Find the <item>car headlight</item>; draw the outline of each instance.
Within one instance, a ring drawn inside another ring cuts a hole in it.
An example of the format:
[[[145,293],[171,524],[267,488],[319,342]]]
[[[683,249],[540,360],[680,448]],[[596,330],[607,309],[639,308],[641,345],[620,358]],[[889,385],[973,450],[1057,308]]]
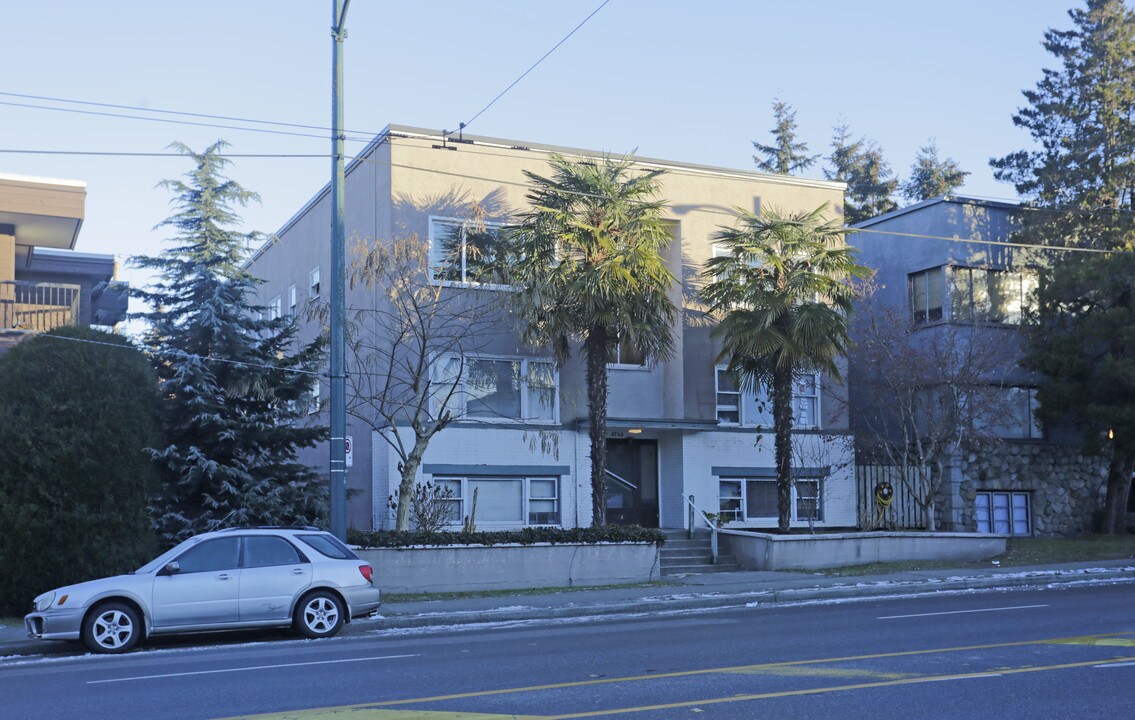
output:
[[[36,612],[43,612],[49,609],[54,601],[56,596],[56,592],[52,591],[36,597],[33,604]]]

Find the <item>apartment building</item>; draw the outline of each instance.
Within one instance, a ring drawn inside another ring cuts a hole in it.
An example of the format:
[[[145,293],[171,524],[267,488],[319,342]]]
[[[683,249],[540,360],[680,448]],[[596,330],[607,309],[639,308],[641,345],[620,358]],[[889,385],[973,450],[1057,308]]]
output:
[[[457,518],[472,514],[476,496],[476,525],[481,529],[544,525],[570,527],[590,525],[592,504],[584,368],[577,352],[562,368],[554,365],[549,348],[526,346],[507,308],[508,288],[476,282],[469,270],[474,264],[472,227],[482,243],[527,206],[528,172],[547,175],[552,152],[576,159],[601,158],[603,153],[515,140],[443,134],[437,131],[392,125],[375,138],[346,169],[346,236],[384,241],[413,236],[429,241],[431,253],[458,252],[458,260],[432,276],[440,293],[498,294],[503,302],[489,329],[478,332],[477,350],[435,357],[435,379],[459,365],[467,370],[458,389],[460,419],[433,437],[420,467],[420,479],[450,488]],[[724,513],[742,527],[776,527],[776,494],[771,420],[762,399],[740,390],[719,361],[709,325],[696,298],[699,272],[713,253],[713,234],[733,222],[734,208],[800,211],[827,205],[833,217],[842,213],[843,184],[637,157],[633,169],[664,169],[662,195],[674,238],[664,257],[675,280],[670,296],[681,311],[673,329],[675,356],[667,362],[644,363],[632,347],[621,346],[609,363],[607,521],[665,528],[688,527],[691,504],[704,512]],[[853,527],[856,503],[845,388],[826,377],[800,377],[795,402],[798,466],[793,508],[794,526]],[[301,312],[305,300],[326,294],[330,259],[330,188],[325,186],[249,260],[249,272],[264,280],[259,300],[273,313],[296,313],[310,338],[319,328]],[[393,515],[386,501],[399,482],[399,458],[388,441],[391,433],[408,434],[407,427],[385,428],[349,416],[348,526],[364,529],[392,527]],[[347,308],[380,308],[383,294],[357,286],[347,292]],[[303,457],[327,472],[327,448]],[[327,397],[326,381],[314,394]]]

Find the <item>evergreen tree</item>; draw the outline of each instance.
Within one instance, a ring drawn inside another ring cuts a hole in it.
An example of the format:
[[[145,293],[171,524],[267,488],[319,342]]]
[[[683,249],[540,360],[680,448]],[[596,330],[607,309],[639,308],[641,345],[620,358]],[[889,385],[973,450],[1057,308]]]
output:
[[[156,271],[159,278],[151,290],[134,290],[152,309],[136,315],[150,323],[145,338],[160,384],[166,445],[152,451],[162,473],[163,486],[155,507],[157,528],[171,541],[217,527],[265,524],[311,524],[325,516],[327,490],[312,470],[296,461],[296,452],[326,437],[326,429],[305,423],[324,344],[322,339],[296,348],[297,326],[293,317],[266,317],[267,309],[250,303],[259,282],[242,268],[247,240],[253,237],[231,229],[241,221],[234,208],[259,198],[222,174],[229,161],[219,154],[227,144],[220,140],[200,154],[179,143],[173,146],[196,164],[183,180],[168,180],[161,184],[174,194],[175,213],[158,226],[173,228],[172,245],[157,256],[133,258],[135,266]]]
[[[772,103],[775,125],[771,132],[773,136],[773,145],[766,145],[753,141],[753,146],[758,152],[754,159],[758,169],[764,172],[788,175],[805,170],[816,162],[820,155],[808,155],[808,144],[796,141],[796,114],[787,103],[777,99]]]
[[[1131,317],[1135,304],[1135,283],[1132,279],[1132,249],[1135,243],[1135,14],[1120,0],[1088,0],[1085,8],[1068,11],[1075,27],[1067,31],[1048,30],[1043,46],[1061,62],[1058,70],[1047,69],[1035,89],[1024,93],[1029,104],[1014,115],[1014,123],[1028,131],[1038,147],[991,160],[997,179],[1012,182],[1033,211],[1024,213],[1023,241],[1110,251],[1106,253],[1054,253],[1041,278],[1035,322],[1031,329],[1025,366],[1045,373],[1050,381],[1038,390],[1042,418],[1074,420],[1084,431],[1088,447],[1100,445],[1100,438],[1112,434],[1104,530],[1122,533],[1132,470],[1135,466],[1135,415],[1130,411],[1135,394],[1135,337],[1131,337]]]
[[[157,485],[157,472],[145,449],[160,442],[157,393],[154,375],[145,357],[123,337],[87,328],[61,327],[46,335],[31,337],[0,357],[0,529],[0,616],[25,611],[31,597],[62,584],[122,573],[140,566],[152,556],[159,545],[146,508]]]
[[[938,148],[934,139],[930,139],[927,144],[919,149],[914,163],[911,167],[909,179],[902,183],[901,190],[903,197],[912,202],[918,202],[932,198],[947,195],[963,185],[970,172],[961,170],[957,162],[953,158],[939,159]]]
[[[882,154],[882,150],[874,143],[861,138],[853,140],[846,122],[834,127],[831,154],[827,157],[831,168],[824,168],[825,179],[847,182],[844,211],[845,222],[850,225],[889,212],[897,207],[896,203],[891,199],[898,187],[898,181]]]

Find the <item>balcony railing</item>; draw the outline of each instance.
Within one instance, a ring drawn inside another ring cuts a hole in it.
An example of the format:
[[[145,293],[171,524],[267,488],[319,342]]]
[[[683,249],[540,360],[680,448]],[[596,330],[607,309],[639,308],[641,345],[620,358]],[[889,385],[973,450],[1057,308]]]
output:
[[[79,285],[14,281],[0,281],[0,329],[36,332],[45,332],[61,326],[78,325],[80,319],[79,310],[81,289]]]

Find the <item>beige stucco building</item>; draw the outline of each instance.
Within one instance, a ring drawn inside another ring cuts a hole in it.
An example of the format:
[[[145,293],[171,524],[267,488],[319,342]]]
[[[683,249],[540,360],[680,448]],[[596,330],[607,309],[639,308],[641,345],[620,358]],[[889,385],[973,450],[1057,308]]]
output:
[[[673,332],[675,355],[671,361],[642,365],[633,357],[617,357],[609,367],[608,520],[677,529],[688,525],[688,499],[705,512],[726,512],[743,526],[776,526],[773,438],[756,427],[771,423],[756,399],[738,391],[718,368],[710,328],[696,301],[697,275],[713,252],[712,236],[720,227],[732,225],[735,208],[801,211],[827,205],[833,217],[842,214],[843,184],[637,157],[635,168],[663,168],[662,193],[675,238],[665,257],[675,281],[670,298],[683,310]],[[534,525],[587,526],[591,519],[591,488],[584,371],[577,354],[562,369],[552,367],[548,348],[526,346],[505,310],[466,359],[478,378],[466,380],[464,417],[435,436],[423,459],[420,476],[452,488],[461,516],[469,513],[474,490],[478,491],[477,527],[481,529]],[[603,153],[485,137],[444,138],[436,131],[390,125],[346,168],[346,236],[386,240],[413,235],[430,240],[434,249],[464,231],[477,206],[485,210],[484,228],[505,222],[526,207],[527,171],[547,175],[550,152],[574,158],[599,157]],[[796,525],[854,526],[856,501],[844,388],[827,377],[800,379],[796,401],[799,476],[793,508]],[[292,217],[249,261],[250,273],[264,280],[259,300],[273,312],[299,314],[305,298],[326,294],[330,259],[331,195],[327,186]],[[393,515],[386,504],[399,479],[398,458],[382,434],[357,418],[348,417],[352,463],[348,471],[348,526],[363,529],[391,527]],[[441,282],[443,292],[508,293],[506,288],[474,286],[453,275]],[[357,287],[347,292],[347,308],[374,307],[383,302],[380,294]],[[306,457],[327,471],[327,448]],[[494,414],[473,412],[475,403],[494,405]],[[318,329],[304,319],[306,338]],[[326,379],[319,394],[327,398]]]

